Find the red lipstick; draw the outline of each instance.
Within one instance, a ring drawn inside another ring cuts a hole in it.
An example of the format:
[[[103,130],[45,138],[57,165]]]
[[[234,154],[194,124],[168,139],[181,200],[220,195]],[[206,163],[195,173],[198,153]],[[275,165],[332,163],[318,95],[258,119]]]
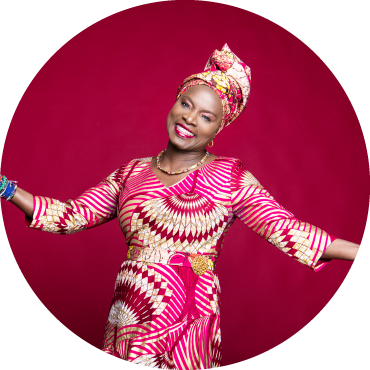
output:
[[[182,124],[180,123],[176,123],[175,126],[175,131],[177,135],[183,138],[192,138],[196,135],[194,134]]]

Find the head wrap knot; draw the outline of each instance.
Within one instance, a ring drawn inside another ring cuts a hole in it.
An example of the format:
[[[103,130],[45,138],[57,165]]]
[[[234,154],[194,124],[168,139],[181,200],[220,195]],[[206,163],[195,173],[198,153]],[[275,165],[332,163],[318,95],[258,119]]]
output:
[[[177,98],[189,88],[195,85],[206,85],[210,87],[218,94],[222,101],[223,109],[223,116],[220,127],[217,133],[227,126],[241,114],[245,107],[250,93],[251,75],[251,69],[235,55],[230,49],[226,43],[220,51],[215,50],[207,61],[204,72],[192,75],[184,80],[179,87],[177,91]]]

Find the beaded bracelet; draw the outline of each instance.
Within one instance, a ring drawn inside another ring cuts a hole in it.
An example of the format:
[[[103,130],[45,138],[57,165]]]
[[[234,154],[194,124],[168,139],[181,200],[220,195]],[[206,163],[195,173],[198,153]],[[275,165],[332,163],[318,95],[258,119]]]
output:
[[[7,182],[7,178],[6,177],[2,175],[1,179],[0,188],[0,193],[5,187]]]
[[[3,177],[0,189],[0,196],[1,198],[6,200],[7,201],[11,200],[14,196],[17,188],[17,181],[13,181],[6,179],[6,177],[4,175]],[[3,181],[5,177],[5,185],[3,185]]]

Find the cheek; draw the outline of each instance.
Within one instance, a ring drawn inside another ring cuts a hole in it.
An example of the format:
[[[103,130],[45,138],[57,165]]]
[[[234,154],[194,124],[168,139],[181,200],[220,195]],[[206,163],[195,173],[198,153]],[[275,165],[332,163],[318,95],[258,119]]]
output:
[[[173,114],[172,110],[171,110],[168,115],[167,118],[166,122],[167,126],[167,128],[170,124],[172,120]]]
[[[169,112],[169,113],[167,117],[167,122],[173,119],[178,113],[178,107],[176,107],[176,103]]]
[[[203,126],[201,132],[202,141],[206,141],[207,142],[211,140],[214,136],[216,132],[215,127],[216,126],[209,127],[211,126]]]

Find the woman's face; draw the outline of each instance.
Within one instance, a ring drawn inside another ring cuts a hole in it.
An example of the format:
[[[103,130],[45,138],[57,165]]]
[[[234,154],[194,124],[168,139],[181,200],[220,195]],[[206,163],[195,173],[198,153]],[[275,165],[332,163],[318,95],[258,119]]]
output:
[[[223,112],[223,108],[221,100],[215,91],[209,87],[204,85],[195,85],[185,91],[178,99],[169,113],[167,120],[167,130],[170,142],[179,149],[188,150],[203,150],[214,138],[220,126]]]

